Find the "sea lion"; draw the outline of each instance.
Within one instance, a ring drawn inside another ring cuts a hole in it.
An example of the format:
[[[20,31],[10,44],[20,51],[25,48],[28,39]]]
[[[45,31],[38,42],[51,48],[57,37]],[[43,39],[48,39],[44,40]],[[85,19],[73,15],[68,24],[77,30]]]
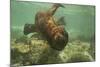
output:
[[[68,42],[68,34],[62,25],[57,24],[57,23],[54,18],[53,16],[58,8],[61,7],[65,7],[60,4],[54,4],[51,9],[50,9],[46,12],[40,12],[42,11],[37,12],[36,16],[35,17],[35,24],[32,26],[31,27],[35,28],[33,30],[31,29],[27,32],[28,31],[24,30],[24,34],[28,34],[28,33],[33,31],[34,30],[36,32],[42,33],[43,37],[45,37],[50,45],[53,49],[60,50],[64,49],[64,48]]]

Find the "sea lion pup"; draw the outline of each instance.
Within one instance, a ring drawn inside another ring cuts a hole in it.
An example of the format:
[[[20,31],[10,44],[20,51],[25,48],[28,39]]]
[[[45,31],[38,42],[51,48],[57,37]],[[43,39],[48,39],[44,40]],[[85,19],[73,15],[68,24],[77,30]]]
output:
[[[68,34],[65,30],[63,26],[57,24],[53,16],[58,8],[61,7],[65,7],[60,4],[54,4],[51,9],[46,12],[42,12],[40,11],[36,14],[35,19],[35,25],[34,23],[35,27],[34,29],[36,29],[34,31],[42,33],[43,37],[45,37],[50,45],[53,49],[60,50],[64,49],[64,48],[66,45],[68,41]]]

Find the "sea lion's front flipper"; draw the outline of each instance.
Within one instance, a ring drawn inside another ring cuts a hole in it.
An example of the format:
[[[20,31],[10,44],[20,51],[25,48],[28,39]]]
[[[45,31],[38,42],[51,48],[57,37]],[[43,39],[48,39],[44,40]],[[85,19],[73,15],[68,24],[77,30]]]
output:
[[[52,15],[54,15],[56,11],[59,7],[63,7],[63,8],[65,7],[61,4],[57,4],[59,3],[55,4],[54,4],[51,9],[50,8],[48,12]]]
[[[31,33],[37,31],[34,29],[36,29],[34,24],[25,24],[24,29],[24,31],[23,31],[25,35],[27,35]]]
[[[65,26],[66,25],[65,18],[63,15],[62,17],[61,17],[57,20],[57,24],[60,25],[64,25]]]

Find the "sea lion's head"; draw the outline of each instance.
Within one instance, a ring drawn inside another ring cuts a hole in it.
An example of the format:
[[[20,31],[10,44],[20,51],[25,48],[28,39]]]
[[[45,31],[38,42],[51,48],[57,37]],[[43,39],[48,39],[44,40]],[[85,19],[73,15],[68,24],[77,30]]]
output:
[[[65,34],[62,34],[56,35],[56,39],[55,37],[53,41],[52,39],[52,42],[51,47],[55,49],[60,51],[64,49],[68,42],[68,33],[66,31]]]

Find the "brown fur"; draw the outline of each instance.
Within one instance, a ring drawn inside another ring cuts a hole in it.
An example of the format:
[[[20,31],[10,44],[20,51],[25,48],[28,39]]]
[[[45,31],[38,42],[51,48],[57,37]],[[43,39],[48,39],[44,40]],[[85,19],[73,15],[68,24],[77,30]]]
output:
[[[54,19],[54,17],[47,13],[42,12],[38,12],[36,16],[36,20],[35,25],[36,23],[36,28],[38,28],[38,32],[41,32],[42,33],[45,38],[46,36],[46,38],[50,44],[52,48],[53,47],[54,49],[61,50],[65,47],[65,46],[68,41],[68,35],[65,31],[63,27],[59,25],[57,25]],[[60,44],[61,39],[62,41]],[[63,38],[64,38],[64,39],[63,40]],[[55,42],[55,43],[54,44],[54,42]]]
[[[53,16],[59,6],[62,6],[60,4],[56,4],[54,5],[53,6],[51,10],[50,8],[50,10],[46,12],[42,12],[40,11],[36,14],[35,19],[35,24],[31,25],[30,24],[26,24],[24,30],[24,34],[26,34],[26,35],[33,32],[38,32],[42,34],[44,38],[45,37],[46,38],[51,47],[57,50],[61,50],[64,49],[64,48],[66,45],[68,41],[68,34],[64,28],[64,27],[58,24],[57,23],[54,17]]]

